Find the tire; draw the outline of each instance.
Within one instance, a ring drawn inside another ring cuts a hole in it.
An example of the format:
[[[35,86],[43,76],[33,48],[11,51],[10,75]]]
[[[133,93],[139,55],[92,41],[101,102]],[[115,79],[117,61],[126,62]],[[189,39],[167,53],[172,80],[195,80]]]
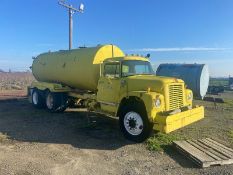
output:
[[[153,125],[148,119],[146,111],[144,105],[143,107],[140,103],[135,105],[130,105],[124,106],[120,114],[119,122],[120,128],[121,131],[126,139],[136,142],[142,142],[146,140],[149,137],[153,127]]]
[[[32,102],[33,106],[39,109],[43,108],[45,104],[45,101],[41,93],[38,89],[33,89],[32,92]]]
[[[67,103],[69,103],[66,105],[70,108],[76,108],[76,103],[74,99],[69,99]]]
[[[67,106],[67,98],[65,94],[63,93],[53,93],[49,91],[47,91],[45,100],[46,106],[48,111],[53,112],[64,112],[66,110]]]

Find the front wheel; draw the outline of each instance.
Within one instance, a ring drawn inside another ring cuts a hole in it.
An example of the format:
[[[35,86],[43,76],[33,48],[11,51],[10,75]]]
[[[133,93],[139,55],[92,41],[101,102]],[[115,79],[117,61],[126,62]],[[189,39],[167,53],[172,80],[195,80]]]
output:
[[[152,130],[153,126],[149,121],[145,110],[143,110],[141,106],[126,106],[121,113],[119,123],[120,121],[120,127],[123,134],[127,139],[137,142],[141,142],[147,139],[149,136]]]

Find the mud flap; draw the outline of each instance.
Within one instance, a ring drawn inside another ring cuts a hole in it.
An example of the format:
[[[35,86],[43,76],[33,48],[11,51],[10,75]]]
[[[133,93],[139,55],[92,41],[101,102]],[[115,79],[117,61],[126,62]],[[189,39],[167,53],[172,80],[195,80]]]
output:
[[[154,129],[164,133],[169,133],[183,127],[195,122],[204,118],[204,107],[202,106],[200,106],[187,111],[181,112],[173,115],[165,116],[156,116],[154,123]]]

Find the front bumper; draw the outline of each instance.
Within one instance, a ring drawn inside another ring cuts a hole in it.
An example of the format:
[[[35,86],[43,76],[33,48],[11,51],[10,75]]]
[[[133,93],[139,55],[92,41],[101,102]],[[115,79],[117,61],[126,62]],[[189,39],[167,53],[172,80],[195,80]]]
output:
[[[204,118],[204,108],[205,107],[201,106],[186,111],[171,115],[166,116],[162,115],[159,115],[155,117],[154,122],[154,129],[164,133],[169,133],[173,131],[188,125],[197,121],[203,118]]]

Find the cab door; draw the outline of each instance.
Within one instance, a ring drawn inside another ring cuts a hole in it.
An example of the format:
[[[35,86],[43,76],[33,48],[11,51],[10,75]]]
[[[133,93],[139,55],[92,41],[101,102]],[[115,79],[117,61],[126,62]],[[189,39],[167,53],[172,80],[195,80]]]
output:
[[[109,63],[105,63],[103,67],[103,72],[98,82],[98,86],[97,99],[101,106],[101,109],[108,112],[116,112],[118,104],[120,92],[120,79],[121,81],[120,74],[120,63],[118,62],[111,62]]]

